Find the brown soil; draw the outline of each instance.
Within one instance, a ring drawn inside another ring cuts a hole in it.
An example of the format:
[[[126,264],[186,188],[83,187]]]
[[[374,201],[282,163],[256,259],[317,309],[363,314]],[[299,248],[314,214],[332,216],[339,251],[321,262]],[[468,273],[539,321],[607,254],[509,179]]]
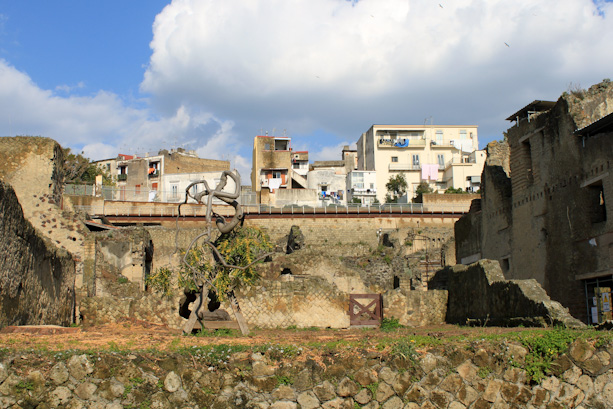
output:
[[[126,321],[122,323],[89,328],[68,328],[59,332],[55,326],[51,332],[46,326],[16,327],[7,327],[0,332],[0,348],[22,349],[39,348],[55,351],[70,349],[85,350],[115,349],[130,350],[142,350],[151,349],[161,351],[170,350],[181,347],[201,346],[218,344],[249,345],[276,344],[287,345],[314,345],[337,341],[368,341],[373,343],[382,338],[393,339],[415,335],[450,340],[467,337],[476,337],[522,331],[526,328],[502,328],[498,327],[470,328],[447,325],[417,328],[403,328],[389,332],[384,332],[378,329],[357,328],[336,330],[332,329],[277,329],[271,330],[255,329],[249,336],[241,336],[236,329],[231,336],[219,336],[211,332],[208,336],[183,336],[180,330],[174,330],[143,322]]]

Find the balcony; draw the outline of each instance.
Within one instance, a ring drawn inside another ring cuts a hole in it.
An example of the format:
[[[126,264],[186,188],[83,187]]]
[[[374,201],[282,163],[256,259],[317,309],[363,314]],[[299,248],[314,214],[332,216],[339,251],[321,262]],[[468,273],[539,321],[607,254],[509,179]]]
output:
[[[120,181],[125,181],[127,180],[127,176],[129,175],[126,174],[118,174],[117,176],[117,180]]]
[[[285,187],[287,186],[287,182],[284,183],[282,178],[269,178],[261,177],[260,180],[261,183],[261,187],[265,187],[273,189],[277,189],[280,187]]]
[[[401,163],[393,162],[389,164],[389,170],[392,171],[410,171],[414,170],[418,171],[421,170],[421,166],[419,164]]]
[[[159,169],[158,171],[157,169],[152,172],[148,174],[149,179],[150,178],[154,178],[159,176]]]
[[[452,140],[431,140],[430,143],[431,148],[436,149],[443,148],[447,149],[455,147]]]
[[[375,196],[376,194],[376,189],[356,188],[352,188],[351,190],[353,195],[358,196]]]
[[[466,157],[462,158],[454,158],[446,162],[445,167],[445,168],[450,166],[457,165],[471,165],[476,164],[476,160],[474,158],[470,157]]]
[[[425,148],[426,144],[426,139],[391,139],[381,138],[377,140],[378,148],[394,148],[398,149],[419,148]]]

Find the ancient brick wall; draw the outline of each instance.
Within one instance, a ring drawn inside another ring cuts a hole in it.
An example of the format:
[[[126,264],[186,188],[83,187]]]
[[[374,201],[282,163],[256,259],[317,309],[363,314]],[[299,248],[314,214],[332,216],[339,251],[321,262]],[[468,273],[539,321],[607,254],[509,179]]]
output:
[[[612,275],[611,246],[613,242],[613,201],[607,199],[613,196],[613,183],[610,170],[613,147],[610,131],[584,137],[575,134],[575,130],[613,112],[613,85],[606,81],[587,90],[563,95],[550,110],[530,115],[530,121],[521,120],[507,131],[509,156],[503,143],[488,145],[488,159],[483,174],[483,198],[481,204],[481,213],[468,216],[456,225],[456,240],[460,260],[474,252],[483,258],[500,260],[506,278],[519,279],[534,278],[542,285],[550,296],[570,309],[574,316],[587,320],[584,280],[595,277]]]
[[[56,248],[47,240],[39,235],[35,228],[26,220],[14,190],[8,185],[0,180],[0,264],[0,326],[31,324],[46,324],[67,325],[72,322],[74,311],[74,295],[75,263],[68,252]]]

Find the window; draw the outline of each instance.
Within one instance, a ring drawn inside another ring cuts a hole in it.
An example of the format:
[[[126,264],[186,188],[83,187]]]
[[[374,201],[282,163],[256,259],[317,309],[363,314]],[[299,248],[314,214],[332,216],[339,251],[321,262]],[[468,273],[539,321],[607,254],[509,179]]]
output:
[[[444,167],[445,163],[444,156],[443,154],[439,154],[438,156],[437,154],[437,159],[439,166],[440,167]]]
[[[521,158],[523,163],[523,167],[525,171],[527,181],[530,186],[534,183],[534,176],[530,141],[526,140],[524,143],[520,143],[521,151]]]
[[[281,177],[281,171],[273,171],[272,173],[272,177],[276,179],[280,179]]]
[[[321,190],[322,192],[326,192],[328,187],[327,185],[321,185]]]
[[[375,184],[374,183],[370,183],[370,189],[374,189],[375,188]]]
[[[171,197],[173,198],[177,198],[178,196],[178,187],[176,184],[172,184],[174,185],[171,185]],[[195,184],[192,188],[192,192],[190,193],[194,194],[197,192],[195,192],[197,189]]]
[[[398,162],[398,158],[397,156],[393,156],[392,158],[391,156],[391,162],[396,163]]]
[[[463,140],[467,139],[467,131],[465,130],[460,130],[460,139]]]
[[[111,169],[111,165],[110,164],[106,164],[106,169],[109,173]]]
[[[140,194],[140,191],[141,185],[135,185],[135,194],[138,195]]]
[[[419,156],[418,154],[414,154],[413,156],[412,154],[412,162],[413,166],[419,166],[420,164]]]
[[[356,173],[355,175],[354,173],[353,182],[354,188],[361,189],[365,188],[364,187],[364,175],[361,173]]]
[[[441,130],[437,130],[436,133],[436,141],[439,145],[443,143],[443,131]]]
[[[605,222],[607,219],[606,205],[605,203],[604,188],[601,180],[593,185],[588,186],[588,193],[590,197],[590,217],[592,223],[598,223]]]

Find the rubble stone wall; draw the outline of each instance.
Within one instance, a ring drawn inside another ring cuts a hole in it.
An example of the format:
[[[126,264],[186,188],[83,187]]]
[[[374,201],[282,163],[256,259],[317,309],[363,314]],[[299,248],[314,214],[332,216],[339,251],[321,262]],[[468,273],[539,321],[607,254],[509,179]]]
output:
[[[309,357],[293,345],[277,345],[264,348],[242,346],[241,351],[226,345],[207,350],[197,347],[178,353],[147,353],[98,352],[83,354],[79,352],[50,354],[43,359],[37,354],[23,351],[5,353],[0,364],[0,401],[4,407],[131,408],[190,408],[332,409],[380,409],[544,408],[608,408],[613,400],[613,351],[610,345],[598,347],[579,339],[552,364],[553,374],[536,383],[531,382],[525,368],[529,350],[517,342],[502,341],[500,347],[484,342],[470,344],[471,348],[454,344],[430,348],[404,358],[387,356],[377,351],[363,351],[358,347],[349,355],[331,352]]]

